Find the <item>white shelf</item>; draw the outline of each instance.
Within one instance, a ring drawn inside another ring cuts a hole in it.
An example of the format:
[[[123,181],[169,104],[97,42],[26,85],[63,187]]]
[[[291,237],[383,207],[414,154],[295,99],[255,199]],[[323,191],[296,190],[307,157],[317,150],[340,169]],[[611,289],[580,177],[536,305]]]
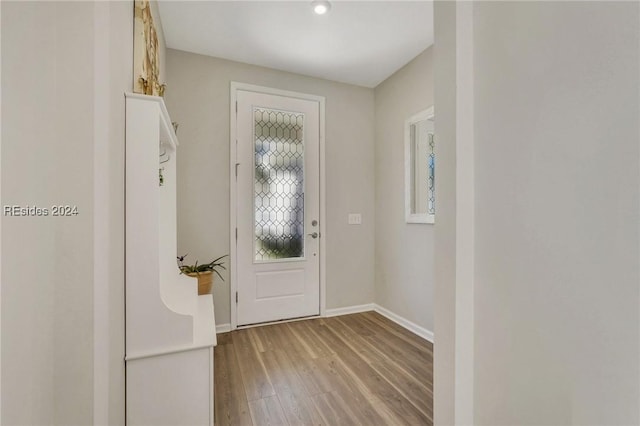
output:
[[[179,273],[176,261],[177,252],[176,163],[178,141],[163,99],[155,96],[126,93],[126,352],[127,384],[127,425],[156,424],[160,421],[183,422],[196,425],[213,425],[213,348],[217,343],[213,300],[211,295],[198,296],[196,281]],[[160,153],[171,153],[162,160],[164,184],[159,186]]]
[[[129,353],[125,358],[126,361],[131,361],[146,358],[171,354],[197,349],[212,347],[217,345],[214,307],[212,295],[202,295],[198,297],[198,309],[194,319],[194,328],[193,343],[186,345],[162,348],[151,351],[134,353]]]
[[[154,102],[158,104],[160,109],[160,122],[161,126],[160,131],[160,142],[173,152],[179,144],[179,142],[163,98],[162,97],[126,92],[124,96],[128,99],[138,99],[147,102]]]

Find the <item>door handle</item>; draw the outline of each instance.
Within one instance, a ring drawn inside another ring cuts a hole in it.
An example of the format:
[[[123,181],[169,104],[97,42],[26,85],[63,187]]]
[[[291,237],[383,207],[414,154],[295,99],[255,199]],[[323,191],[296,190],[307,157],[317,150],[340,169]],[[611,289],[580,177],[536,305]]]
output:
[[[312,233],[306,235],[308,235],[315,239],[318,238],[319,235],[318,232],[314,232]]]

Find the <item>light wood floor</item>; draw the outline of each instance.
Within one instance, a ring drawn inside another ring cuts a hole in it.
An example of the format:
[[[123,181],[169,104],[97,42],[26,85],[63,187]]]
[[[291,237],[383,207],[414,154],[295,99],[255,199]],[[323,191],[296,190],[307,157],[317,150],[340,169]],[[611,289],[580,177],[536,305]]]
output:
[[[218,335],[218,345],[215,349],[215,422],[217,426],[282,425],[433,425],[432,391],[433,387],[433,349],[431,344],[376,313],[367,312],[337,317],[307,320],[240,330]]]

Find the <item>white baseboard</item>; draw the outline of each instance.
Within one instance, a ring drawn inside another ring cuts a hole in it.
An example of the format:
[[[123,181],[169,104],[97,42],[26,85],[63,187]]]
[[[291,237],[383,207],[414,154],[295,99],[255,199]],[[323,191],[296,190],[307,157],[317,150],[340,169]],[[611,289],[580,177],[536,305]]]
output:
[[[216,334],[224,333],[232,331],[231,330],[231,324],[229,323],[225,323],[227,324],[222,324],[216,325]]]
[[[367,304],[343,307],[340,308],[326,309],[325,314],[326,317],[331,317],[370,311],[374,311],[380,314],[399,325],[417,335],[427,340],[432,343],[434,343],[434,333],[431,331],[408,320],[377,304],[371,303],[372,304]],[[227,323],[225,324],[220,324],[216,326],[216,334],[231,332],[231,324]]]
[[[331,317],[350,314],[357,313],[365,312],[374,310],[374,304],[364,304],[362,305],[358,305],[338,308],[328,309],[325,310],[325,317]]]
[[[431,331],[408,320],[400,316],[377,304],[373,304],[373,310],[382,315],[406,329],[434,344],[434,333]]]

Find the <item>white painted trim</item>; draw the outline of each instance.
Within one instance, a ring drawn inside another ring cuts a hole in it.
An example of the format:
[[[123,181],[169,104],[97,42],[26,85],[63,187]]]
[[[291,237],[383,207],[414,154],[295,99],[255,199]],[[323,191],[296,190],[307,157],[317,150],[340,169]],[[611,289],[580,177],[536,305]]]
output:
[[[326,312],[326,228],[327,217],[326,210],[326,159],[325,140],[326,136],[325,117],[325,97],[319,97],[320,119],[319,127],[320,133],[320,160],[319,170],[320,176],[320,215],[319,219],[320,245],[320,306],[320,315],[324,316]]]
[[[179,143],[167,109],[163,97],[147,95],[137,93],[125,92],[125,98],[139,99],[147,101],[154,101],[158,103],[161,112],[160,115],[160,120],[162,125],[160,134],[161,142],[168,143],[168,147],[174,152],[179,144]]]
[[[358,305],[336,308],[326,309],[325,317],[331,317],[344,315],[364,312],[373,311],[375,310],[375,304],[371,303],[369,304]]]
[[[373,311],[378,313],[413,333],[434,344],[434,332],[414,323],[399,315],[375,303],[368,304],[356,305],[338,308],[327,309],[325,317],[332,317],[357,313]]]
[[[0,367],[0,425],[2,422],[2,416],[1,412],[2,402],[2,396],[1,388],[2,390],[1,369]],[[0,319],[1,317],[1,292],[2,284],[0,279]],[[1,141],[2,137],[1,136],[2,132],[0,130],[0,165],[1,163],[1,149],[2,145]],[[1,252],[1,248],[2,244],[0,244],[0,276],[1,278],[1,261],[2,257]],[[0,102],[0,129],[2,121],[1,106],[2,102]],[[2,236],[1,223],[2,221],[0,219],[0,241],[2,241],[1,234]],[[2,365],[1,360],[1,355],[2,351],[0,342],[0,366]],[[1,76],[1,66],[0,69],[0,81],[2,81]],[[1,94],[1,86],[0,89],[0,99],[2,99]],[[2,330],[1,321],[0,322],[0,330]],[[2,45],[0,35],[0,46]],[[1,57],[1,46],[0,49],[0,59]],[[1,12],[0,14],[0,23],[1,21]],[[1,178],[0,180],[0,189],[1,187]],[[0,6],[0,11],[2,9]],[[1,170],[0,175],[1,177]]]
[[[431,331],[408,320],[377,304],[373,304],[374,310],[385,317],[406,329],[428,341],[434,344],[434,335],[433,331]]]
[[[474,253],[475,239],[474,235],[475,209],[474,154],[475,149],[474,134],[474,60],[473,19],[474,7],[473,2],[457,2],[456,7],[456,158],[456,228],[455,245],[456,249],[455,262],[455,350],[454,369],[455,373],[454,404],[454,425],[474,424],[474,280],[475,264]]]
[[[128,362],[147,358],[156,357],[172,354],[184,352],[193,351],[205,348],[212,348],[217,345],[213,343],[206,343],[198,345],[188,345],[172,347],[159,350],[142,352],[132,354],[125,357],[125,361]]]
[[[225,333],[230,332],[232,328],[230,323],[226,323],[224,324],[220,324],[216,326],[216,334]]]
[[[252,324],[244,325],[240,325],[236,328],[239,330],[242,329],[246,329],[266,326],[279,324],[295,322],[303,321],[307,320],[320,318],[320,315],[312,315],[310,316],[300,317],[288,319],[266,322]]]
[[[374,311],[380,314],[411,332],[434,344],[434,333],[430,330],[418,325],[391,311],[381,306],[374,303],[369,304],[355,305],[346,307],[326,309],[326,313],[322,317],[333,317],[358,313]],[[216,327],[216,333],[224,333],[232,331],[231,324],[221,324]],[[294,319],[288,321],[283,321],[253,325],[241,328],[248,328],[285,322],[299,321],[318,317]]]
[[[93,178],[93,332],[93,425],[109,425],[109,384],[110,368],[109,364],[110,346],[110,327],[109,314],[110,308],[109,285],[110,281],[109,264],[110,231],[109,226],[110,191],[109,186],[109,118],[110,102],[109,85],[104,82],[109,80],[109,40],[110,8],[108,3],[96,2],[94,6],[94,54],[93,58],[94,74],[94,123],[93,146],[94,165]]]
[[[230,138],[229,142],[230,150],[230,232],[229,236],[230,248],[229,266],[230,276],[230,308],[231,315],[230,330],[237,330],[237,307],[235,301],[235,295],[237,291],[237,250],[235,236],[235,231],[237,224],[237,194],[235,168],[237,161],[237,149],[236,145],[237,133],[237,117],[236,113],[237,91],[241,90],[319,102],[320,121],[319,123],[320,133],[319,137],[320,159],[319,169],[320,173],[320,205],[319,232],[321,236],[319,240],[320,248],[320,315],[324,317],[326,309],[326,205],[325,140],[325,109],[326,101],[324,96],[320,96],[232,81],[230,85],[230,102],[229,106],[230,118]]]
[[[230,196],[230,226],[229,241],[230,253],[229,257],[230,293],[229,297],[230,309],[230,330],[235,330],[237,327],[237,304],[235,300],[237,291],[237,242],[236,238],[237,216],[237,178],[235,172],[237,161],[237,117],[235,108],[237,104],[237,90],[236,83],[231,81],[229,110],[230,118],[230,138],[229,142],[230,150],[229,168]]]
[[[333,317],[358,313],[374,311],[401,326],[409,331],[434,344],[434,332],[414,323],[399,315],[375,303],[368,303],[370,304],[355,305],[338,308],[334,308],[326,309],[325,315],[321,317]],[[285,322],[300,321],[318,317],[310,317],[267,323],[257,324],[240,328],[249,328],[259,326],[275,324]],[[219,324],[216,329],[216,333],[224,333],[232,331],[231,324]]]
[[[215,388],[214,365],[214,347],[210,347],[209,350],[209,392],[211,396],[211,401],[209,404],[209,425],[214,426],[215,412],[214,414],[215,404]]]
[[[421,121],[427,120],[434,117],[434,105],[425,110],[421,111],[406,119],[404,127],[405,162],[404,166],[405,180],[405,219],[407,223],[418,224],[435,224],[435,215],[426,213],[421,213],[419,214],[411,212],[411,200],[412,196],[411,191],[411,172],[410,174],[412,160],[411,155],[411,140],[410,136],[411,132],[411,125]]]
[[[280,96],[304,100],[317,101],[315,102],[324,103],[325,97],[323,96],[315,95],[299,92],[273,88],[269,87],[250,84],[232,81],[231,84],[231,90],[235,92],[239,90]]]

